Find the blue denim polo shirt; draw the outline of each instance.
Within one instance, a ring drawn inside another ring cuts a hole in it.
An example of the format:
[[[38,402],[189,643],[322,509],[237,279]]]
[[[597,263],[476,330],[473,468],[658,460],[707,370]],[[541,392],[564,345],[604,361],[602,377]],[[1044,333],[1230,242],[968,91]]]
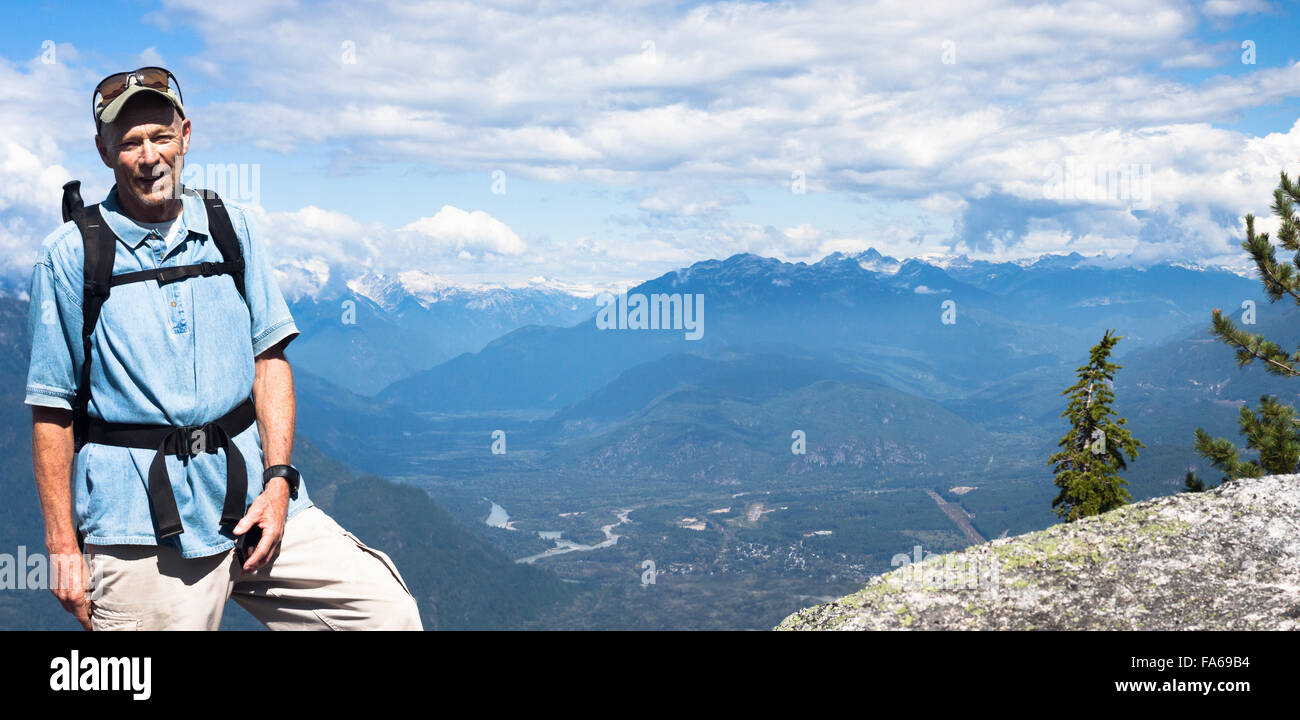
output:
[[[265,243],[246,209],[226,203],[245,261],[246,305],[229,275],[188,278],[160,286],[154,279],[113,287],[93,333],[90,416],[113,422],[182,425],[204,424],[227,413],[252,394],[255,356],[299,333],[273,275]],[[43,241],[31,278],[29,327],[32,341],[25,403],[71,409],[82,361],[81,320],[84,249],[75,223],[66,222]],[[86,443],[77,454],[73,469],[75,519],[87,545],[157,545],[147,489],[147,474],[156,450]],[[235,546],[231,528],[219,526],[226,485],[226,452],[220,450],[188,459],[167,455],[166,464],[184,529],[182,534],[163,540],[189,558],[217,554]],[[115,186],[101,205],[102,215],[117,237],[114,273],[223,260],[218,247],[209,235],[206,208],[197,193],[187,189],[182,199],[182,228],[169,247],[157,232],[140,226],[121,213]],[[263,461],[257,423],[233,438],[247,463],[248,505],[261,493]],[[311,505],[304,482],[289,506],[289,517]]]

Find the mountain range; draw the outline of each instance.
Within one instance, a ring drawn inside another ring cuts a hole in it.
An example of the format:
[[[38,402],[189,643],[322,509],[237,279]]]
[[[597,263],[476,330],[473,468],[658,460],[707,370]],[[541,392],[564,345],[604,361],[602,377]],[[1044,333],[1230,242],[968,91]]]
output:
[[[343,284],[325,285],[312,294],[302,293],[290,302],[290,310],[301,333],[294,346],[296,361],[304,368],[352,392],[369,395],[417,371],[429,369],[463,353],[480,351],[491,340],[525,325],[570,325],[592,314],[591,299],[542,283],[517,287],[466,287],[443,283],[421,271],[408,271],[393,277],[368,272]]]
[[[1026,371],[1057,365],[1083,352],[1109,327],[1121,328],[1127,339],[1123,352],[1169,340],[1193,324],[1202,323],[1212,306],[1234,307],[1260,294],[1254,282],[1229,272],[1160,265],[1147,268],[1100,268],[1081,256],[1051,257],[1029,265],[954,260],[944,267],[915,260],[899,261],[871,251],[852,256],[833,254],[814,264],[792,263],[750,255],[698,263],[631,288],[629,294],[691,294],[705,297],[704,336],[695,343],[672,331],[611,331],[598,329],[594,317],[571,327],[521,327],[481,349],[395,382],[377,394],[379,400],[426,413],[514,409],[557,410],[582,399],[630,367],[678,351],[704,352],[776,344],[855,364],[900,389],[934,398],[958,398]]]

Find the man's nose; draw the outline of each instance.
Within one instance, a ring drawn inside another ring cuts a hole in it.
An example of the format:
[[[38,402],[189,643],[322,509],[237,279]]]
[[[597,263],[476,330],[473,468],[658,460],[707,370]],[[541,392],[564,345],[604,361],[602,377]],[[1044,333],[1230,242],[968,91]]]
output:
[[[161,157],[157,147],[152,143],[146,140],[142,143],[140,148],[141,154],[141,160],[143,164],[152,166],[156,164],[160,161]]]

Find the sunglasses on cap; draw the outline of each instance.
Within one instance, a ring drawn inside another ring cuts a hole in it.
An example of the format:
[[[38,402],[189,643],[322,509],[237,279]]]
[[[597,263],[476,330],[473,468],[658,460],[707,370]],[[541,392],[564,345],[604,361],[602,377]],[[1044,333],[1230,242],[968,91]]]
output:
[[[92,110],[97,121],[105,108],[135,84],[136,85],[164,92],[174,91],[177,99],[183,103],[183,97],[177,80],[173,74],[165,68],[154,66],[149,66],[130,71],[111,74],[98,83],[92,95]]]

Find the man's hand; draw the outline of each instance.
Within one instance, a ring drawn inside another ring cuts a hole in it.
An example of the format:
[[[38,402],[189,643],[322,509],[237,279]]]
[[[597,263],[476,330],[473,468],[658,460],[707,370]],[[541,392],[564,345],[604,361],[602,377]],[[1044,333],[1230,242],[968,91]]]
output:
[[[84,558],[78,547],[74,545],[69,548],[48,548],[53,582],[50,589],[66,611],[72,614],[85,630],[91,630],[91,625],[89,617],[90,611],[86,585],[88,573]]]
[[[272,479],[251,505],[247,513],[236,526],[233,531],[236,536],[242,536],[254,527],[261,528],[261,537],[255,548],[244,559],[242,570],[246,573],[256,572],[264,566],[278,550],[285,529],[290,492],[288,482],[281,477]]]

